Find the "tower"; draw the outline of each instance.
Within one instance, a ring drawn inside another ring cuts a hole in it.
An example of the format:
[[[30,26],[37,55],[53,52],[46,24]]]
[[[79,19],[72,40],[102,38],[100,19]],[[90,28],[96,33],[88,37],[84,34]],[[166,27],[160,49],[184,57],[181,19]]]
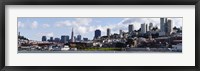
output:
[[[77,41],[81,41],[81,39],[82,39],[80,34],[78,35],[77,36]]]
[[[124,37],[123,36],[123,32],[124,31],[120,30],[119,31],[120,38]]]
[[[61,42],[63,43],[67,43],[67,36],[66,35],[62,35],[61,38]]]
[[[97,38],[101,36],[101,32],[98,28],[96,31],[95,29],[95,34],[94,38]]]
[[[71,38],[71,42],[74,42],[74,34],[73,29],[72,27]]]
[[[42,41],[47,41],[47,37],[46,36],[42,36]]]
[[[167,22],[167,26],[168,24],[167,29],[167,33],[169,36],[172,32],[173,28],[172,20],[170,18]]]
[[[18,32],[18,36],[20,36],[20,32]]]
[[[131,33],[134,29],[133,23],[132,25],[131,23],[128,27],[128,32]]]
[[[149,27],[147,23],[146,25],[146,32],[150,31],[149,30]]]
[[[153,27],[153,23],[149,23],[149,30],[151,31]]]
[[[160,32],[165,32],[165,19],[164,18],[160,18]]]
[[[142,24],[141,25],[141,33],[144,34],[146,33],[146,24],[144,23]]]
[[[110,37],[111,32],[110,28],[107,28],[107,36]]]

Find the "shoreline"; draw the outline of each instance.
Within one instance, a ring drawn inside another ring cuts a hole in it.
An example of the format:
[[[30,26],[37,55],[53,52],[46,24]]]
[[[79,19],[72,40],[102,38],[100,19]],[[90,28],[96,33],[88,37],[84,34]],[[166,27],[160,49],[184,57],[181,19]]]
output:
[[[168,51],[18,51],[18,53],[182,53],[182,52]]]

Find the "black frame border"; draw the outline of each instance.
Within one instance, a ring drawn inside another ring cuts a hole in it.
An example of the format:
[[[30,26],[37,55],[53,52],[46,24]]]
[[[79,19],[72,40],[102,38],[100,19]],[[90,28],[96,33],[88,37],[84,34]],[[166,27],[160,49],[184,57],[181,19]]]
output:
[[[200,51],[198,41],[199,43],[200,37],[199,39],[200,21],[200,0],[1,0],[0,3],[0,35],[1,33],[0,38],[0,70],[3,71],[46,71],[67,71],[65,70],[74,71],[88,70],[91,71],[108,71],[112,70],[121,71],[134,71],[132,70],[139,71],[161,71],[159,70],[166,71],[200,71],[200,61],[199,63],[200,55]],[[5,66],[5,31],[5,5],[195,5],[195,66]]]

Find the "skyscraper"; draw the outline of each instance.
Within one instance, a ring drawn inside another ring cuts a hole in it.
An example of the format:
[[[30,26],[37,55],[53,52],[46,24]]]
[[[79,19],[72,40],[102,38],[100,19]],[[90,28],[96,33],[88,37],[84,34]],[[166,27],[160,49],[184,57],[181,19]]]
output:
[[[110,37],[111,32],[110,28],[107,28],[107,36]]]
[[[53,37],[50,37],[50,42],[53,42]]]
[[[61,38],[61,42],[63,43],[67,43],[67,36],[66,35],[62,35]]]
[[[69,41],[70,40],[68,35],[66,35],[66,39],[68,43]]]
[[[56,38],[55,37],[54,42],[60,42],[60,38]]]
[[[120,30],[119,31],[120,38],[124,37],[123,36],[123,32],[124,31]]]
[[[42,36],[42,41],[47,41],[47,37],[46,36]]]
[[[74,34],[73,29],[72,27],[71,38],[71,42],[74,42]]]
[[[74,41],[75,43],[77,39],[75,35],[73,39],[74,39]]]
[[[168,30],[167,28],[167,34],[170,35],[171,34],[173,30],[173,26],[172,21],[170,18],[167,22],[167,26]]]
[[[150,31],[149,30],[149,27],[147,23],[146,25],[146,32]]]
[[[149,30],[151,31],[153,27],[153,23],[149,23]]]
[[[133,23],[132,25],[131,23],[128,27],[128,32],[131,33],[134,29]]]
[[[182,26],[181,25],[180,30],[182,30]]]
[[[141,25],[141,33],[144,34],[146,33],[146,24],[144,23],[142,24]]]
[[[81,39],[81,35],[77,35],[77,41],[81,41],[82,37]]]
[[[18,36],[20,36],[20,32],[18,32]]]
[[[160,32],[165,32],[165,19],[164,18],[160,18]]]
[[[83,38],[84,41],[88,41],[88,38]]]
[[[95,34],[94,38],[97,38],[101,36],[101,32],[98,28],[96,31],[95,29]]]
[[[168,22],[167,18],[160,18],[160,30],[159,35],[162,36],[166,35],[168,32]]]
[[[168,25],[168,20],[169,19],[165,18],[165,22],[164,29],[166,35],[168,33],[168,29],[169,23]]]

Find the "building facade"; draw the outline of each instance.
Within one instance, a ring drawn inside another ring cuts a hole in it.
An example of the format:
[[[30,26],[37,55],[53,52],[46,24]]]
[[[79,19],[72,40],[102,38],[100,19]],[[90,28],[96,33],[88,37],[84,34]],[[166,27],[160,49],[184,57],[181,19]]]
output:
[[[128,27],[128,32],[130,33],[134,31],[134,25],[132,24],[131,23]]]
[[[74,34],[73,29],[72,27],[71,38],[71,42],[74,42]]]
[[[60,42],[60,38],[56,38],[55,37],[54,42]]]
[[[153,23],[149,23],[149,31],[152,31],[153,25]]]
[[[146,32],[150,31],[149,30],[149,26],[150,25],[146,24]]]
[[[146,32],[146,24],[144,23],[142,24],[141,25],[141,34],[145,34]]]
[[[119,31],[120,38],[124,37],[123,36],[123,32],[124,31],[120,30]]]
[[[81,41],[82,39],[81,35],[77,35],[77,41]]]
[[[173,31],[173,27],[172,20],[170,18],[167,22],[168,26],[167,24],[167,34],[170,35],[171,35],[172,31]]]
[[[46,36],[42,36],[42,41],[47,41],[47,37]]]
[[[88,41],[88,38],[83,38],[84,41]]]
[[[94,38],[97,38],[101,36],[101,32],[98,28],[96,31],[95,29],[95,34]]]
[[[53,36],[52,38],[51,36],[49,41],[52,42],[53,42]]]
[[[110,37],[111,33],[111,32],[110,28],[107,28],[107,36]]]
[[[66,35],[62,35],[61,38],[61,42],[63,43],[67,43],[68,41],[67,40],[67,36]]]
[[[165,32],[165,18],[160,18],[160,32]]]

